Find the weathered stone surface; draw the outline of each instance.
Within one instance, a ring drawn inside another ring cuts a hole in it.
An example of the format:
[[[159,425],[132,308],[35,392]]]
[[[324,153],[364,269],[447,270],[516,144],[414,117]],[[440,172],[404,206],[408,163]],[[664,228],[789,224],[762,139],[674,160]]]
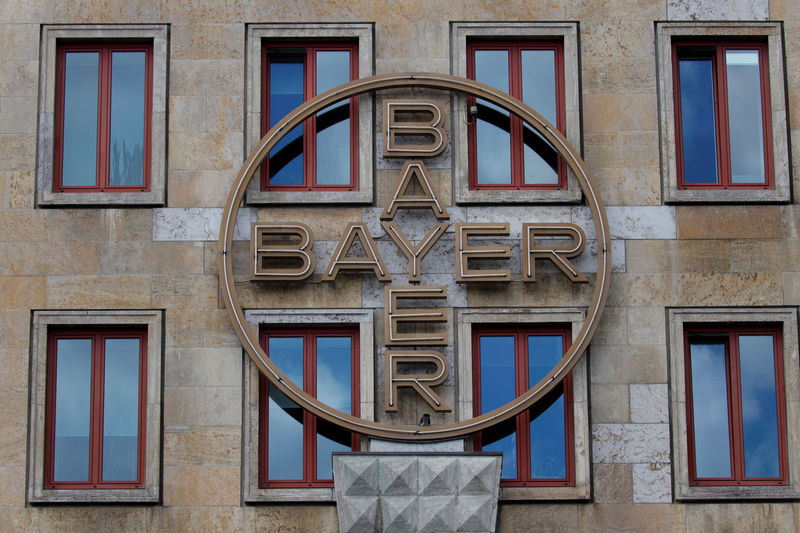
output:
[[[167,348],[164,355],[165,363],[164,385],[168,387],[188,386],[193,387],[235,387],[241,385],[242,365],[242,350],[235,347],[190,347],[188,348]]]
[[[595,499],[595,503],[601,504],[606,503],[628,503],[632,502],[633,495],[632,480],[632,470],[635,465],[616,463],[597,463],[593,466],[594,478],[593,483]]]
[[[655,504],[598,504],[590,506],[579,507],[579,518],[582,531],[612,531],[622,533],[660,533],[666,531],[684,531],[686,526],[686,507],[682,506]]]
[[[206,427],[168,426],[165,431],[164,450],[164,464],[169,466],[186,465],[217,465],[236,466],[240,464],[241,442],[241,426],[210,426]]]
[[[676,207],[677,237],[683,239],[770,239],[780,238],[782,232],[779,206],[680,206]]]
[[[678,274],[677,281],[679,300],[685,305],[774,305],[782,303],[782,278],[775,274],[758,272],[760,273],[726,274]]]
[[[148,511],[147,507],[122,507],[104,506],[90,507],[86,506],[74,507],[51,506],[39,508],[38,521],[40,528],[55,532],[90,531],[112,530],[117,531],[131,531],[136,530],[141,531],[145,528]]]
[[[99,248],[100,273],[105,275],[122,274],[202,274],[204,269],[203,252],[203,243],[173,243],[169,242],[149,243],[140,241],[131,243],[114,242],[106,244],[102,244]]]
[[[96,307],[116,309],[144,308],[151,306],[151,281],[148,277],[137,276],[49,276],[46,281],[46,300],[48,308],[67,308]]]
[[[669,421],[668,388],[666,384],[630,384],[630,401],[631,421],[639,423],[663,423]]]
[[[698,0],[667,0],[667,19],[672,20],[710,20],[714,21],[731,20],[767,20],[769,16],[769,0],[720,0],[713,2],[706,2]]]
[[[600,463],[629,463],[666,462],[669,458],[669,426],[665,424],[592,424],[593,456],[594,461]]]
[[[218,304],[218,277],[211,275],[177,275],[170,276],[152,276],[152,305],[156,307],[172,307],[202,309],[215,308]]]
[[[245,517],[249,514],[243,508],[231,507],[206,507],[193,506],[189,507],[165,507],[158,512],[148,514],[147,531],[196,531],[214,529],[221,531],[249,531],[248,524]]]
[[[578,511],[577,506],[540,503],[536,505],[500,504],[497,523],[497,531],[524,531],[529,529],[534,523],[537,528],[541,527],[543,531],[565,533],[573,532],[578,530]]]
[[[180,506],[202,507],[207,506],[234,506],[239,504],[240,469],[235,466],[185,465],[187,466],[165,466],[164,471],[164,505],[169,507]]]
[[[590,396],[592,408],[592,420],[596,423],[624,423],[630,421],[629,395],[628,386],[624,384],[614,384],[592,383],[590,389]]]
[[[241,420],[241,389],[237,387],[166,387],[164,391],[164,426],[234,426],[239,424]]]
[[[666,350],[663,345],[645,345],[639,346],[617,345],[599,345],[592,347],[590,357],[591,379],[593,383],[628,383],[637,381],[654,382],[667,382],[667,365]]]
[[[269,531],[279,527],[288,533],[304,533],[310,531],[325,533],[340,533],[336,507],[331,505],[308,505],[298,506],[276,505],[251,506],[252,522],[252,531]]]
[[[731,242],[724,240],[628,240],[626,244],[626,271],[631,273],[680,272],[727,272],[731,270]]]
[[[627,315],[627,334],[628,344],[633,345],[661,345],[666,343],[665,310],[661,307],[629,307]]]
[[[633,483],[633,499],[634,503],[671,503],[671,469],[669,463],[646,463],[632,465]]]

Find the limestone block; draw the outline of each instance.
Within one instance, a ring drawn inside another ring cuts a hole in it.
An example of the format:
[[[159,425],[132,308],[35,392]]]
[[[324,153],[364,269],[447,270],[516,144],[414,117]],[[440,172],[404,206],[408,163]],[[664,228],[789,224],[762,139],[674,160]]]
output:
[[[608,206],[606,212],[612,239],[674,239],[676,235],[675,209],[671,206]],[[573,222],[582,227],[587,235],[587,239],[597,239],[590,211],[587,207],[575,207],[573,213]]]
[[[800,272],[787,272],[782,274],[783,290],[783,300],[785,305],[800,305]]]
[[[203,59],[207,57],[207,41],[208,25],[196,22],[192,23],[175,22],[171,23],[170,40],[171,48],[170,53],[170,57],[176,60],[181,59]]]
[[[219,305],[218,296],[218,277],[213,275],[175,275],[171,276],[153,276],[151,280],[152,292],[152,306],[159,308],[170,308],[170,307],[199,309],[214,308]]]
[[[240,387],[165,387],[164,394],[164,426],[235,426],[241,422],[241,392]]]
[[[142,308],[151,307],[151,278],[140,276],[82,276],[49,276],[46,281],[46,308],[98,308],[121,309]]]
[[[165,466],[164,471],[164,485],[163,498],[165,506],[238,506],[240,499],[240,468],[235,466],[207,466],[185,465],[187,466]]]
[[[0,133],[5,134],[36,134],[36,108],[37,102],[35,96],[15,96],[13,97],[0,97]]]
[[[771,205],[703,206],[677,206],[675,213],[677,225],[677,236],[681,239],[776,239],[781,237],[782,232],[780,207]]]
[[[35,165],[35,156],[36,136],[33,134],[0,134],[0,151],[4,156],[0,161],[0,170],[7,171],[32,171]]]
[[[169,426],[165,428],[164,451],[164,464],[169,466],[186,465],[214,465],[237,466],[241,464],[241,426],[188,427],[184,426]]]
[[[344,234],[348,223],[360,221],[362,210],[358,208],[297,207],[272,207],[259,209],[254,221],[263,222],[303,222],[310,226],[316,240],[330,240],[338,242]],[[380,234],[372,233],[373,228],[369,228],[372,236],[377,238]],[[249,226],[246,239],[249,240]]]
[[[627,308],[623,307],[614,307],[606,306],[603,313],[601,320],[592,340],[592,346],[605,345],[618,345],[621,339],[627,338]]]
[[[25,466],[2,466],[0,469],[0,506],[7,507],[19,507],[25,504]]]
[[[141,506],[124,507],[114,506],[79,506],[75,507],[57,506],[43,506],[38,509],[38,521],[41,526],[52,532],[93,531],[101,530],[114,531],[142,531],[146,526],[148,508]]]
[[[28,376],[29,354],[27,350],[17,347],[5,347],[3,350],[4,356],[2,365],[0,365],[0,390],[8,390],[12,388],[23,388],[27,386],[28,382]],[[19,313],[24,315],[24,312]]]
[[[731,242],[731,272],[778,272],[796,270],[800,264],[800,240],[744,240]]]
[[[27,171],[21,172],[17,171],[9,172],[4,171],[0,173],[0,207],[4,208],[19,209],[29,209],[34,207],[35,185],[35,176],[33,171]]]
[[[23,60],[19,61],[4,61],[0,68],[0,95],[5,96],[28,96],[35,95],[38,80],[39,64],[38,60]],[[40,19],[36,21],[37,24],[44,20],[50,19]]]
[[[508,283],[486,284],[468,284],[469,307],[546,307],[569,306],[575,304],[575,289],[570,281],[562,274],[542,274],[536,276],[536,281],[532,283],[524,283],[520,281],[512,281]]]
[[[650,344],[659,345],[666,343],[666,333],[665,312],[663,307],[632,307],[628,309],[627,318],[628,322],[627,327],[627,337],[629,345],[646,345]]]
[[[582,63],[583,72],[582,85],[584,93],[608,93],[623,92],[629,94],[641,93],[648,94],[654,94],[656,90],[656,80],[652,57],[638,58],[634,57],[621,59],[616,57],[596,57]]]
[[[194,506],[190,507],[160,507],[157,512],[151,512],[148,516],[147,531],[199,531],[203,530],[236,531],[247,531],[245,520],[247,514],[243,508],[237,507],[205,507]]]
[[[660,179],[661,175],[660,167],[656,166],[637,166],[639,167],[628,169],[619,169],[623,190],[623,205],[660,205],[662,202],[661,187]]]
[[[192,169],[210,170],[239,169],[243,158],[242,149],[242,132],[228,132],[199,133],[195,132],[174,133],[170,134],[169,153],[169,170]]]
[[[152,209],[143,208],[135,209],[104,209],[101,213],[100,223],[108,230],[108,240],[115,241],[151,241],[153,234],[152,228],[153,222]]]
[[[182,387],[189,386],[196,387],[235,387],[241,385],[242,367],[242,350],[235,347],[186,347],[184,348],[167,348],[164,356],[165,364],[165,375],[164,382],[165,386]]]
[[[597,423],[624,423],[630,421],[629,397],[628,386],[624,384],[611,384],[593,383],[590,388],[591,408],[591,420]]]
[[[592,424],[593,461],[600,463],[636,463],[655,462],[664,463],[669,461],[670,449],[668,424]]]
[[[227,311],[214,309],[205,311],[205,322],[203,330],[204,337],[202,342],[208,346],[241,346],[240,342],[233,330]]]
[[[196,242],[191,243],[177,242],[114,242],[100,244],[99,253],[100,273],[105,275],[126,274],[175,274],[179,275],[202,274],[204,270],[203,251],[203,244]]]
[[[769,20],[769,0],[717,0],[713,2],[698,0],[667,0],[667,20],[704,20],[717,21],[740,20]]]
[[[242,59],[244,51],[244,44],[242,40],[244,29],[240,21],[234,21],[237,23],[211,23],[207,25],[207,41],[208,47],[206,53],[208,58],[217,59]]]
[[[600,345],[591,347],[590,360],[590,378],[592,383],[619,384],[625,384],[633,382],[651,382],[662,383],[667,381],[667,364],[666,349],[664,345],[646,345],[638,346],[618,345]]]
[[[254,531],[268,531],[281,530],[291,533],[317,532],[322,533],[339,533],[336,507],[331,505],[261,505],[250,507]]]
[[[263,282],[255,282],[237,286],[237,292],[241,305],[246,308],[343,308],[361,308],[361,274],[339,276],[335,283],[325,282],[289,282],[285,283]]]
[[[665,423],[669,421],[668,389],[667,384],[630,384],[630,399],[631,421],[641,423]]]
[[[7,348],[18,348],[27,350],[29,343],[30,317],[30,311],[23,309],[8,310],[4,308],[0,310],[0,346]]]
[[[98,273],[98,249],[96,243],[66,242],[62,243],[46,242],[35,242],[26,244],[21,243],[7,244],[0,243],[0,275],[11,275],[18,276],[27,274],[34,275],[53,275],[94,274]]]
[[[4,508],[2,513],[0,513],[0,530],[5,531],[38,531],[39,515],[39,510],[31,507],[17,507],[13,508]]]
[[[178,346],[196,346],[203,345],[204,338],[205,312],[201,310],[188,309],[166,309],[165,334],[165,344],[166,348]]]
[[[243,86],[242,65],[240,60],[204,59],[176,59],[170,62],[170,95],[197,95],[202,96],[243,94]]]
[[[683,305],[776,305],[782,303],[783,295],[782,284],[782,278],[780,274],[764,273],[705,274],[677,274],[677,284],[679,300]]]
[[[646,463],[644,464],[634,464],[632,468],[633,480],[633,501],[636,503],[670,503],[672,499],[671,492],[671,468],[669,463]]]
[[[595,503],[630,503],[633,497],[632,476],[632,470],[634,465],[617,463],[599,463],[594,465],[594,489]]]
[[[610,531],[632,533],[661,533],[665,531],[685,531],[687,520],[686,515],[687,511],[685,506],[681,506],[657,504],[597,504],[578,508],[581,528],[586,531]],[[718,508],[724,509],[725,505]]]
[[[203,95],[185,96],[176,96],[170,96],[169,103],[169,133],[184,132],[199,132],[206,131],[206,99]]]
[[[727,272],[731,270],[731,241],[723,240],[631,240],[626,242],[626,270],[633,273],[642,272]]]
[[[657,273],[633,274],[626,273],[612,275],[612,287],[606,305],[619,306],[627,305],[632,306],[662,306],[675,305],[677,298],[676,278],[669,274]]]
[[[5,308],[12,309],[18,308],[23,309],[40,308],[44,306],[45,300],[45,280],[41,277],[16,276],[14,277],[0,277],[0,292],[3,296],[3,304]]]
[[[234,95],[219,95],[206,97],[206,106],[205,129],[209,132],[225,132],[241,130],[243,118],[242,112],[243,106],[243,97]]]
[[[551,533],[569,533],[579,530],[578,519],[578,508],[574,505],[549,504],[537,501],[536,505],[499,504],[497,531],[529,531],[534,524],[537,529]]]

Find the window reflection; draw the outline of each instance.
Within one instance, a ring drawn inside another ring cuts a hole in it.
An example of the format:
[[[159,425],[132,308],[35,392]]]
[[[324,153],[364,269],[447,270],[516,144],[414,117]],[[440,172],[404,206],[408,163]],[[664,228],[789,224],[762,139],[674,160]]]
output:
[[[91,380],[92,339],[58,339],[57,347],[55,418],[55,431],[53,477],[54,481],[89,481]]]

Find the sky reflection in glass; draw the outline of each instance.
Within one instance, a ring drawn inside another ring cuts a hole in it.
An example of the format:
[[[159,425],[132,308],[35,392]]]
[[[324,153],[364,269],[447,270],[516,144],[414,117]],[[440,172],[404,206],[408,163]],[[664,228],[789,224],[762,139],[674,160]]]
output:
[[[531,420],[530,427],[531,455],[531,478],[554,479],[566,478],[566,443],[565,420],[563,392],[554,401]],[[562,336],[541,335],[543,336],[528,336],[529,386],[535,385],[561,360],[564,350]],[[535,408],[531,412],[532,417],[539,410]]]
[[[102,480],[107,481],[135,481],[138,476],[139,377],[140,340],[136,338],[125,339],[121,338],[110,338],[105,340],[103,423],[103,469]]]
[[[477,99],[478,113],[476,120],[476,137],[477,183],[482,185],[493,184],[511,184],[510,117],[508,112],[488,102]],[[509,93],[509,71],[508,52],[504,50],[475,50],[475,80],[491,86],[505,93]]]
[[[486,413],[511,401],[516,397],[515,378],[515,336],[480,336],[481,396],[481,413]],[[482,449],[486,451],[503,452],[502,478],[517,478],[516,440],[515,419],[512,419],[510,424],[504,424],[483,433]]]
[[[686,58],[679,61],[681,121],[684,180],[685,184],[711,184],[718,183],[714,89],[712,60],[701,58]]]
[[[742,416],[744,451],[745,477],[780,477],[780,463],[776,382],[775,377],[773,339],[772,335],[740,335],[739,342],[742,403]]]
[[[725,54],[726,60],[726,67],[731,166],[731,183],[762,183],[766,181],[764,157],[764,143],[762,119],[761,81],[759,63],[759,54],[757,50],[727,50]]]
[[[344,100],[326,108],[317,114],[316,183],[320,185],[347,185],[351,182],[350,169],[350,125],[349,110],[350,100]],[[316,95],[350,81],[350,51],[316,51]]]
[[[271,128],[291,111],[303,103],[304,99],[304,59],[300,57],[289,57],[272,57],[269,66],[269,128]],[[301,185],[303,181],[303,125],[301,124],[289,131],[276,145],[269,153],[269,185]]]
[[[725,345],[721,343],[692,343],[690,347],[692,400],[696,477],[701,478],[726,478],[731,476],[730,441],[728,419],[728,399],[726,375]]]
[[[522,100],[555,126],[557,126],[555,50],[521,50],[522,86]],[[524,143],[524,184],[558,184],[558,172],[529,143]],[[550,152],[556,152],[530,125],[524,124],[525,130],[536,139],[547,146]]]
[[[111,116],[109,185],[144,186],[144,129],[146,93],[145,75],[146,55],[143,51],[112,52],[111,95]]]
[[[54,481],[89,481],[91,377],[92,339],[57,339],[55,418],[54,465]]]
[[[98,112],[99,52],[68,52],[65,59],[64,80],[62,182],[62,186],[96,186],[96,175]]]

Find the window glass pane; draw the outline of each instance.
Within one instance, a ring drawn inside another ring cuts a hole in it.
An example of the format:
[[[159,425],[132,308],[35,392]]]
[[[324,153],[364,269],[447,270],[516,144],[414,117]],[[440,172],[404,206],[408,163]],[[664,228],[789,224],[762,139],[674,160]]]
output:
[[[317,417],[317,479],[322,480],[330,480],[333,478],[332,469],[332,452],[347,452],[352,450],[352,440],[351,433],[347,430],[340,428]]]
[[[728,398],[726,374],[725,344],[693,343],[690,348],[691,381],[696,474],[698,478],[726,478],[731,476],[730,445],[728,419]]]
[[[515,378],[515,336],[480,336],[480,369],[481,413],[486,413],[511,401],[516,397]]]
[[[63,130],[62,186],[96,186],[96,165],[97,151],[99,55],[97,52],[67,52],[65,56]]]
[[[476,117],[476,133],[477,183],[481,185],[492,184],[511,184],[510,127],[510,117],[508,112],[488,102],[477,99],[478,113]],[[475,50],[475,80],[484,83],[504,92],[509,93],[509,71],[508,52],[504,50]]]
[[[780,477],[780,471],[777,399],[774,362],[773,339],[772,335],[741,335],[739,339],[743,429],[745,477]]]
[[[277,57],[270,57],[269,70],[269,124],[270,128],[304,101],[304,57]],[[299,125],[286,134],[269,153],[269,185],[303,185],[303,126]]]
[[[726,66],[731,167],[731,183],[765,183],[764,144],[762,114],[761,83],[758,50],[726,50]]]
[[[517,458],[517,444],[516,423],[517,417],[513,417],[482,432],[482,451],[491,452],[499,452],[503,453],[501,478],[506,479],[514,479],[518,477]]]
[[[145,76],[146,55],[144,51],[112,52],[111,95],[111,119],[109,184],[113,186],[122,185],[144,185],[144,134],[146,93]]]
[[[351,183],[350,166],[350,100],[345,100],[322,110],[316,117],[317,144],[316,149],[316,184],[321,185],[347,185]],[[350,81],[350,51],[316,51],[316,95]]]
[[[92,339],[57,339],[55,418],[54,467],[54,481],[89,481],[91,380]]]
[[[563,392],[553,391],[541,405],[537,404],[531,411],[530,435],[531,449],[531,478],[557,478],[561,479],[566,477],[566,440]],[[540,380],[559,362],[563,354],[563,336],[544,336],[528,336],[529,385],[534,385]],[[564,390],[559,386],[558,391]]]
[[[713,64],[711,59],[697,58],[685,58],[679,60],[681,112],[682,145],[684,173],[684,184],[709,184],[718,183],[716,143],[715,110],[713,72]]]
[[[268,415],[268,480],[295,480],[303,478],[303,409],[274,387],[269,386]]]
[[[271,336],[268,340],[268,348],[267,355],[284,374],[298,386],[305,387],[303,377],[303,337],[283,337]]]
[[[136,481],[138,472],[139,379],[140,357],[140,340],[136,338],[125,339],[117,338],[105,339],[103,427],[103,481]]]
[[[351,415],[351,358],[352,352],[351,337],[317,337],[316,341],[317,357],[317,392],[316,397],[324,404]]]
[[[557,126],[555,50],[521,50],[522,84],[522,100],[555,126]],[[525,124],[523,132],[524,150],[524,184],[558,184],[558,158],[557,153],[550,144],[546,141],[529,125]]]

